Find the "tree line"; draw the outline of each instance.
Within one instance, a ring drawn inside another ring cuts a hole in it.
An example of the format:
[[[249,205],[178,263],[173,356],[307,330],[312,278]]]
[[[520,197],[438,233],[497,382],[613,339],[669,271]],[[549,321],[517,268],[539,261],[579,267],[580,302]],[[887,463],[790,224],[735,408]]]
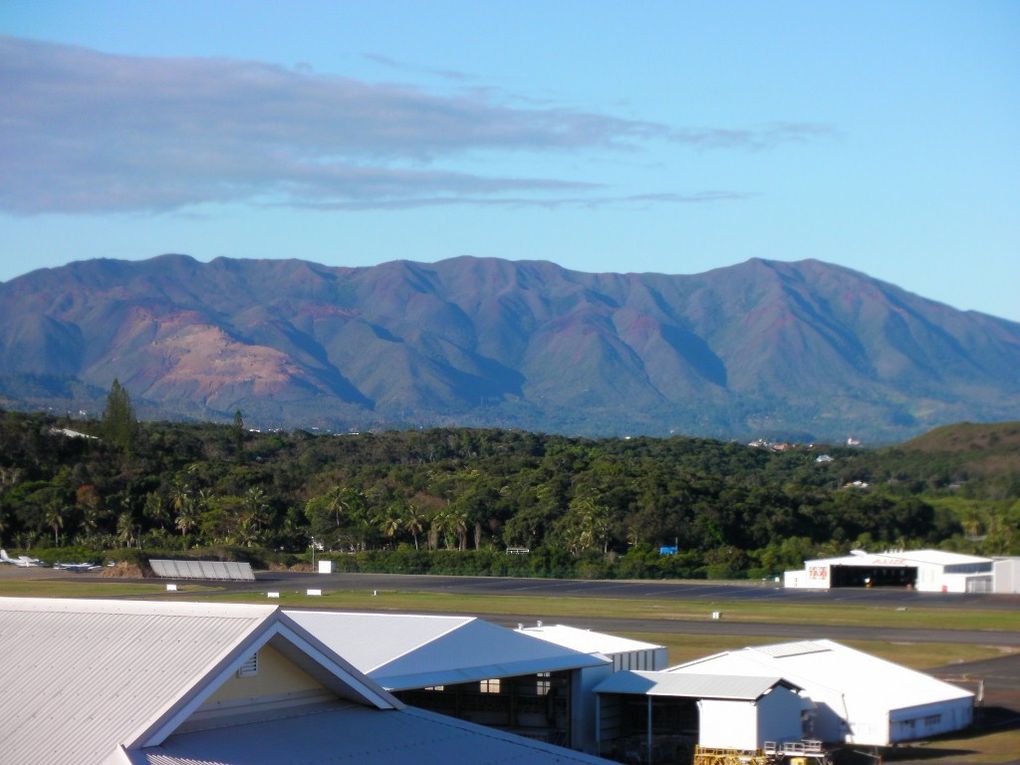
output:
[[[932,546],[982,553],[1020,554],[1020,483],[1015,472],[972,475],[965,464],[949,456],[919,458],[896,450],[802,447],[780,452],[699,438],[589,439],[502,430],[449,428],[360,434],[322,434],[300,430],[257,433],[246,429],[240,412],[230,425],[136,422],[126,392],[116,384],[103,419],[91,421],[0,411],[0,542],[17,549],[74,547],[99,558],[120,547],[181,553],[229,547],[258,561],[292,561],[315,548],[353,568],[593,576],[773,576],[812,557],[868,548]],[[506,548],[528,549],[528,556],[506,555]],[[677,547],[676,555],[660,555],[660,547]]]

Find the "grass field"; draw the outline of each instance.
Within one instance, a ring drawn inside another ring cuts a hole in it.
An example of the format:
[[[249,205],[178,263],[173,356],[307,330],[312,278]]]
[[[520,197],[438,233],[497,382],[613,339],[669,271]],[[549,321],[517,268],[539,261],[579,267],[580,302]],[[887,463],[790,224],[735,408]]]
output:
[[[599,617],[632,618],[679,621],[708,619],[713,611],[721,612],[725,620],[741,622],[857,626],[1020,631],[1020,612],[973,609],[945,609],[931,608],[902,610],[890,607],[852,605],[785,605],[779,609],[775,605],[748,601],[699,601],[515,595],[474,595],[386,590],[378,590],[377,596],[368,590],[325,591],[322,597],[310,597],[302,593],[281,591],[281,603],[290,606],[314,606],[332,608],[519,615],[540,618]],[[266,600],[264,593],[210,593],[209,598],[246,602]]]

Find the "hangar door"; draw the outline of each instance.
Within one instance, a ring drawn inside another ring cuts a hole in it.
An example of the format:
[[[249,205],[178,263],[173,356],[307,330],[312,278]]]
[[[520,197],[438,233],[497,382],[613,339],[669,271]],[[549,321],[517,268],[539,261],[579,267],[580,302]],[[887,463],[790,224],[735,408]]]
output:
[[[830,587],[876,587],[891,586],[902,587],[916,585],[917,577],[917,566],[866,566],[832,565],[830,571]]]

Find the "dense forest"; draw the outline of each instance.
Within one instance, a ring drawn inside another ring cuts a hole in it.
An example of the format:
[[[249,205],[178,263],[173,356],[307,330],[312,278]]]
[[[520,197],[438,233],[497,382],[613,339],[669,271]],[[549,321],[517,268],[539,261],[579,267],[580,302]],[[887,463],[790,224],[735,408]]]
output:
[[[105,560],[132,549],[143,553],[247,558],[260,565],[306,561],[312,547],[334,557],[342,570],[386,570],[599,577],[766,577],[800,565],[806,557],[843,553],[850,549],[930,546],[987,554],[1020,553],[1020,424],[946,428],[896,448],[878,450],[800,445],[748,445],[691,438],[584,439],[504,430],[445,429],[351,434],[249,431],[239,411],[232,425],[136,422],[127,393],[115,384],[101,421],[0,411],[0,539],[10,550],[31,551],[47,560],[83,557]],[[507,555],[506,548],[527,548],[528,554]]]

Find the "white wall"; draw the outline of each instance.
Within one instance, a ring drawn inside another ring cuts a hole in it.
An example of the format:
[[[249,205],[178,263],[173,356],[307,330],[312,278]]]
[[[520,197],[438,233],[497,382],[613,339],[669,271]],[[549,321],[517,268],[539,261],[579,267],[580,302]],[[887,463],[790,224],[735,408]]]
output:
[[[700,717],[699,744],[706,747],[712,747],[742,749],[757,749],[759,744],[757,709],[754,702],[729,700],[703,699],[698,702]]]
[[[892,711],[889,716],[889,739],[891,743],[920,739],[965,728],[971,724],[973,717],[973,704],[971,698],[943,702]]]
[[[768,694],[758,700],[758,744],[759,748],[765,740],[778,742],[791,741],[798,741],[804,738],[801,722],[802,699],[794,690],[778,685]]]
[[[993,564],[993,585],[995,593],[1020,593],[1020,556],[995,560]]]

